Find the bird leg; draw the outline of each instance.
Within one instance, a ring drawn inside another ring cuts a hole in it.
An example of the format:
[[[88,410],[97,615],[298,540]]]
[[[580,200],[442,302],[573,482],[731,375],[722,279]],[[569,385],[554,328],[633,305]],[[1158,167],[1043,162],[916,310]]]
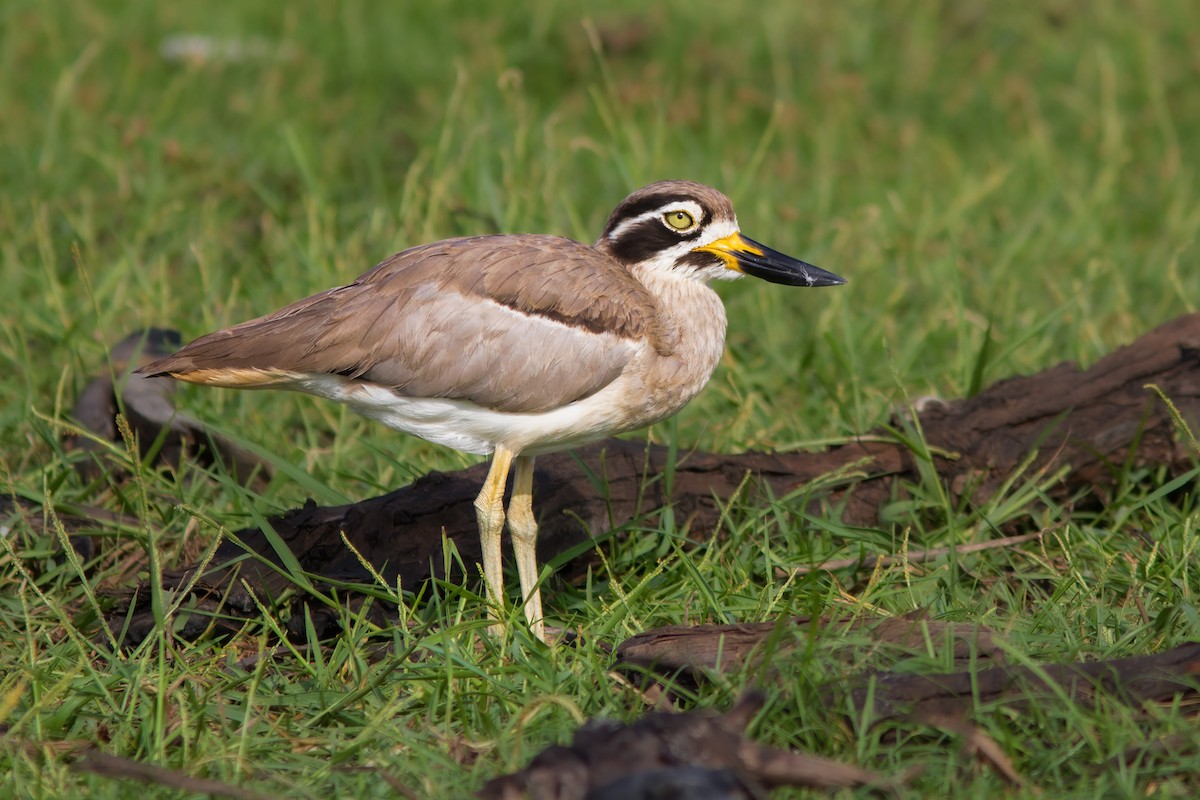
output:
[[[497,446],[495,450],[489,471],[481,491],[474,502],[480,534],[484,577],[486,582],[490,616],[495,620],[504,608],[503,573],[501,554],[501,538],[505,517],[503,507],[503,497],[510,467],[514,454],[505,448]],[[500,632],[500,626],[493,626],[493,632]]]
[[[515,469],[513,489],[508,511],[508,523],[519,575],[521,592],[524,599],[524,612],[531,630],[542,642],[546,641],[536,558],[537,523],[532,508],[532,485],[534,458],[530,456],[517,456],[515,462]]]

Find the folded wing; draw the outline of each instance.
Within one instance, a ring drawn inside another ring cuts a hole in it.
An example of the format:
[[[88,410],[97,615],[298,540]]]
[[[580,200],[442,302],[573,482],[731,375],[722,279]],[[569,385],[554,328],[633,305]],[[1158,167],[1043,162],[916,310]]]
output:
[[[335,374],[350,380],[372,381],[405,396],[458,399],[504,412],[541,412],[589,396],[617,378],[640,349],[654,344],[652,303],[644,288],[623,267],[592,248],[560,237],[505,235],[448,240],[407,250],[385,261],[349,285],[313,295],[272,314],[203,336],[173,355],[145,367],[146,374],[168,374],[185,381],[243,388],[285,388],[315,374]]]

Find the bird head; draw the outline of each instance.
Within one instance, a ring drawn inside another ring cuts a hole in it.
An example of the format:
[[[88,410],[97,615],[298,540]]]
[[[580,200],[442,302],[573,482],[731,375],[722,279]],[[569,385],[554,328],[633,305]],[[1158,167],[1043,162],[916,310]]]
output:
[[[705,282],[715,279],[733,279],[749,275],[779,284],[814,287],[845,284],[845,280],[834,274],[769,248],[741,234],[731,201],[722,193],[708,186],[688,181],[660,181],[632,193],[611,214],[596,247],[628,266],[691,278]]]

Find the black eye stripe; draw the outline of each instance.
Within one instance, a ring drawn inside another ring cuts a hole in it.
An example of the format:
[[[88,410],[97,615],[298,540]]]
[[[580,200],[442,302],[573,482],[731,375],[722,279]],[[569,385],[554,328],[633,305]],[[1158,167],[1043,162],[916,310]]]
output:
[[[611,215],[602,234],[602,238],[609,238],[617,229],[635,219],[657,212],[656,216],[661,223],[662,214],[669,213],[679,207],[691,213],[691,208],[695,209],[694,220],[700,225],[704,225],[713,218],[713,211],[693,195],[670,193],[638,198],[618,206]]]
[[[618,238],[609,242],[609,250],[616,259],[627,264],[642,262],[652,258],[663,251],[676,246],[680,243],[697,239],[703,229],[699,226],[685,232],[675,231],[665,226],[660,219],[655,218],[646,220],[624,230]]]

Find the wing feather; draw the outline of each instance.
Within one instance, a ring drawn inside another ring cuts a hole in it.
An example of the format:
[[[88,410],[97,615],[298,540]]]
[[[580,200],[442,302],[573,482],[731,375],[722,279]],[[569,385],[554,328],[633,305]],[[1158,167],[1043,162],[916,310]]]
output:
[[[448,240],[407,250],[385,261],[349,285],[316,294],[269,315],[200,337],[173,355],[145,367],[146,374],[169,374],[184,380],[238,386],[286,386],[305,374],[330,373],[377,383],[406,396],[460,399],[505,412],[539,412],[588,397],[617,378],[646,341],[656,339],[654,304],[644,287],[620,264],[591,247],[567,239],[532,235],[504,235]]]

